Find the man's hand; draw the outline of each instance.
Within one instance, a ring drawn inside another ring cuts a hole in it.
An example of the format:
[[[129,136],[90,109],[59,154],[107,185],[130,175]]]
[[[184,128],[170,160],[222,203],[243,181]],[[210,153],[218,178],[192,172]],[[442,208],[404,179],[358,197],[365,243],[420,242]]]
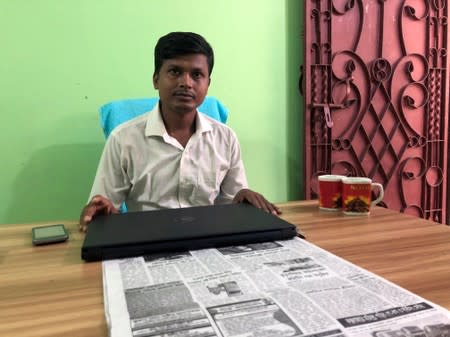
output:
[[[106,214],[119,213],[118,209],[115,208],[112,202],[108,199],[100,195],[95,195],[91,200],[83,209],[80,216],[80,231],[85,232],[87,231],[87,227],[94,217],[100,214]]]
[[[251,190],[247,189],[241,189],[236,195],[233,200],[234,203],[240,203],[247,202],[260,209],[272,214],[277,215],[281,214],[281,210],[276,206],[268,201],[260,194]]]

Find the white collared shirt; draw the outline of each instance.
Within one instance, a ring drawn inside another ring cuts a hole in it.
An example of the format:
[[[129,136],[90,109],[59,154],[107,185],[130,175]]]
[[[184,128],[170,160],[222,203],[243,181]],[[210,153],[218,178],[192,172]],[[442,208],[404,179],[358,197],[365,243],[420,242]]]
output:
[[[102,154],[89,199],[98,194],[105,196],[117,207],[124,201],[130,211],[136,211],[206,205],[217,203],[230,202],[238,191],[248,186],[237,137],[229,127],[199,112],[196,117],[196,130],[189,140],[185,148],[174,138],[167,133],[159,108],[158,103],[153,110],[132,120],[120,125],[110,134]]]

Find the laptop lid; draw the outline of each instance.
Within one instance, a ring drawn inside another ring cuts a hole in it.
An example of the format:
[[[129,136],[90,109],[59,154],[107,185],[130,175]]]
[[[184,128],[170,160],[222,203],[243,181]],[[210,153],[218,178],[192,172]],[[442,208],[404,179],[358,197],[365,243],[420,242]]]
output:
[[[206,206],[115,214],[97,217],[89,224],[82,249],[82,258],[87,261],[93,261],[144,255],[157,252],[188,250],[287,239],[297,235],[295,226],[271,214],[267,213],[248,204],[235,204]]]

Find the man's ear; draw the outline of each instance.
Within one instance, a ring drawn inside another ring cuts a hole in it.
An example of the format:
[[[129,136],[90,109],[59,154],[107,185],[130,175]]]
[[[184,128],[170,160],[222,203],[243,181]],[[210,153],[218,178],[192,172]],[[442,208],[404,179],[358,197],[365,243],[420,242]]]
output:
[[[208,84],[208,88],[211,82],[211,77],[209,77]]]
[[[157,73],[156,72],[153,76],[153,81],[154,89],[159,89],[158,86],[159,77]]]

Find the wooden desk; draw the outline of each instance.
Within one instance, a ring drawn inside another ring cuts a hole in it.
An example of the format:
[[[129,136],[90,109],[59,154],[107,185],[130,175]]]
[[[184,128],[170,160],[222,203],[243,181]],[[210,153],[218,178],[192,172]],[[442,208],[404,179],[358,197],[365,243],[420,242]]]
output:
[[[84,263],[79,256],[84,235],[78,232],[77,223],[64,222],[70,231],[70,242],[34,248],[31,244],[31,228],[37,224],[0,226],[0,336],[11,337],[28,336],[62,336],[91,337],[107,336],[107,329],[104,316],[102,290],[101,263]],[[374,209],[369,217],[353,217],[318,210],[317,201],[303,201],[280,204],[285,219],[299,226],[306,235],[308,240],[325,249],[381,276],[425,298],[450,309],[450,227],[430,222],[381,208]]]

